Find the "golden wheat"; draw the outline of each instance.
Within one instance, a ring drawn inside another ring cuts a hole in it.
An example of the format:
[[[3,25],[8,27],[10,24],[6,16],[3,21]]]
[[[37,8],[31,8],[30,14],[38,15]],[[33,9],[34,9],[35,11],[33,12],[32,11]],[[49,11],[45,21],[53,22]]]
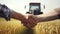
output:
[[[27,29],[28,30],[25,26],[22,25],[24,24],[21,24],[21,21],[14,19],[11,18],[11,19],[12,20],[7,22],[4,18],[0,18],[0,34],[26,34],[26,31],[28,33]],[[34,34],[60,34],[60,19],[58,19],[56,20],[44,22],[40,22],[33,28],[32,29],[34,30]]]
[[[24,24],[21,24],[21,21],[17,20],[11,18],[11,21],[7,21],[3,18],[0,18],[0,34],[24,34],[25,30],[26,32],[26,27],[22,25]]]
[[[34,28],[34,34],[60,34],[60,19],[58,19],[56,20],[44,22],[41,22],[37,24]]]

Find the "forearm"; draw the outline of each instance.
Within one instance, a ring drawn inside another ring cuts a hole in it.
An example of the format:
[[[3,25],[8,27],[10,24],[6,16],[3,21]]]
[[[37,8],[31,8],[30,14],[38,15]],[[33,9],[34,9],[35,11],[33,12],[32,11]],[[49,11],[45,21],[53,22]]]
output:
[[[12,11],[12,13],[11,17],[18,20],[21,20],[22,21],[27,19],[24,17],[25,16],[21,14],[14,11]]]
[[[48,21],[56,19],[58,19],[58,15],[59,13],[54,10],[53,11],[46,14],[44,14],[36,16],[39,20],[40,22],[43,21]]]
[[[45,21],[49,21],[53,20],[58,19],[58,16],[56,15],[52,16],[50,16],[42,17],[38,18],[40,22]]]

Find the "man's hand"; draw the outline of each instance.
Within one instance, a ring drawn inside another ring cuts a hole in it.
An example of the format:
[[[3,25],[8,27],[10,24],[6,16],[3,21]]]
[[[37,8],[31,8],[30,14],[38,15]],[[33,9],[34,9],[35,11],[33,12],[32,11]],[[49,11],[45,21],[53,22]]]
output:
[[[39,21],[38,18],[34,17],[31,15],[30,16],[29,14],[28,19],[22,21],[23,25],[27,27],[27,28],[31,28],[35,26],[35,24],[36,26]]]

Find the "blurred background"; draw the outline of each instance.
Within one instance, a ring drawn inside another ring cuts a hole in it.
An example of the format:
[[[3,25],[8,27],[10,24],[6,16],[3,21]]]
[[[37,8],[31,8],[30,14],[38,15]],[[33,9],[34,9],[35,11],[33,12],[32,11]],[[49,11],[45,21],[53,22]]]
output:
[[[29,11],[29,3],[33,2],[37,3],[41,3],[41,7],[40,5],[41,9],[41,10],[44,14],[49,12],[51,10],[55,8],[56,8],[60,7],[60,2],[59,4],[60,0],[0,0],[0,3],[3,4],[7,5],[9,8],[14,10],[20,13],[25,14],[26,14],[27,11]],[[45,8],[44,10],[44,6],[45,4]]]

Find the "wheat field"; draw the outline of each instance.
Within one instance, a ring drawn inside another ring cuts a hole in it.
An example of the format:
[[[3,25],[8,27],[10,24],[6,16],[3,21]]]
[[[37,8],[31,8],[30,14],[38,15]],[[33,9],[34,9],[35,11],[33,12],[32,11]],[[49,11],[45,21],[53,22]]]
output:
[[[0,18],[0,34],[27,34],[28,30],[24,25],[23,27],[23,23],[22,25],[21,21],[11,18],[11,21],[7,21],[3,18]],[[58,19],[51,21],[41,22],[37,23],[37,25],[31,29],[33,29],[33,34],[60,34],[60,19]]]
[[[34,28],[34,34],[60,34],[60,19],[56,19],[56,20],[43,22],[39,22]]]
[[[7,22],[4,18],[0,18],[0,34],[24,34],[25,33],[27,28],[24,26],[23,25],[22,23],[21,25],[21,21],[17,20],[11,18],[11,19],[12,20]]]

